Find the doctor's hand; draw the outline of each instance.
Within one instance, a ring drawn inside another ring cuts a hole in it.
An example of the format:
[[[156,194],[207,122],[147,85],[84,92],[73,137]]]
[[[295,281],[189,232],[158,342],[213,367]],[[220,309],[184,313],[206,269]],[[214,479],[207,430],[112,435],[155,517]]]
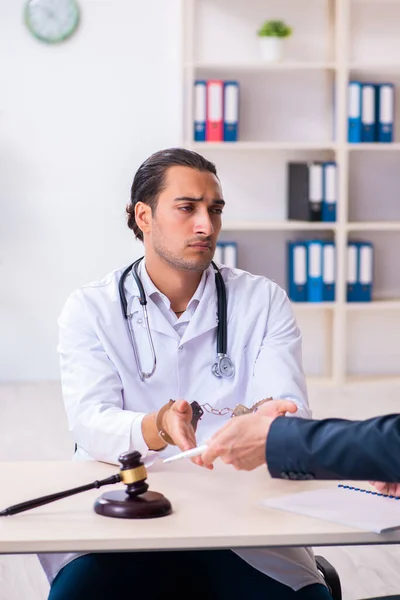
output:
[[[258,413],[235,417],[229,420],[220,430],[216,432],[208,442],[208,447],[201,457],[205,466],[209,466],[219,457],[225,464],[232,464],[237,470],[252,470],[266,462],[266,442],[271,424],[275,418],[263,415],[260,407]]]
[[[185,400],[178,400],[163,414],[162,424],[164,429],[181,451],[192,449],[197,446],[195,432],[191,423],[192,417],[192,409],[189,403]],[[201,457],[195,457],[190,460],[198,465],[202,466]]]
[[[380,493],[388,495],[400,497],[400,483],[393,483],[375,482],[371,481],[370,484],[374,486]]]
[[[280,416],[285,416],[286,413],[293,413],[297,412],[298,408],[296,404],[289,400],[279,399],[274,400],[270,400],[261,405],[257,410],[257,414],[274,418]]]

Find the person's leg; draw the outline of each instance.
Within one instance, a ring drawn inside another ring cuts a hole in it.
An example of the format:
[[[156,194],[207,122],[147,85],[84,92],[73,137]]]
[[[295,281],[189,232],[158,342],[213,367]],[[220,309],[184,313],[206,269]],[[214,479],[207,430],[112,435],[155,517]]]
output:
[[[51,586],[49,596],[49,600],[65,600],[69,597],[78,600],[82,600],[86,598],[90,600],[97,598],[101,599],[110,593],[113,579],[110,567],[113,562],[112,559],[105,563],[109,554],[89,554],[77,558],[61,569],[56,576]],[[119,592],[119,582],[117,577],[116,582],[116,592]]]
[[[192,563],[197,565],[198,576],[202,578],[202,585],[206,587],[206,596],[207,600],[244,600],[333,600],[327,588],[321,584],[309,585],[296,592],[289,587],[262,573],[247,563],[230,550],[218,550],[214,551],[194,551]]]
[[[165,600],[173,597],[177,599],[201,598],[196,595],[197,589],[193,584],[191,568],[192,560],[188,563],[189,553],[185,552],[152,552],[105,553],[95,553],[82,556],[67,564],[57,575],[52,584],[48,600],[109,600],[113,598],[127,599],[134,598],[146,598],[146,600]]]
[[[315,584],[304,587],[296,593],[296,600],[332,600],[332,597],[328,590],[324,585],[320,584]]]
[[[147,600],[165,600],[169,598],[176,600],[251,600],[273,599],[286,600],[332,600],[327,588],[319,584],[308,586],[297,592],[262,573],[248,564],[230,550],[190,551],[180,551],[123,553],[99,553],[86,555],[76,559],[64,567],[58,574],[53,583],[50,591],[49,600],[108,600],[112,598],[139,598],[143,597]]]

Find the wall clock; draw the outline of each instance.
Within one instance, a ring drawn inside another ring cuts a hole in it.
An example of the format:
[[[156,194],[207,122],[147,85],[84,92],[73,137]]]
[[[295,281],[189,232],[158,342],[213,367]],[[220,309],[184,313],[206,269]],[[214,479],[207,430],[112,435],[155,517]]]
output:
[[[80,16],[79,6],[75,0],[27,0],[24,13],[25,22],[30,32],[38,39],[47,43],[58,43],[70,37],[75,31],[78,25]]]

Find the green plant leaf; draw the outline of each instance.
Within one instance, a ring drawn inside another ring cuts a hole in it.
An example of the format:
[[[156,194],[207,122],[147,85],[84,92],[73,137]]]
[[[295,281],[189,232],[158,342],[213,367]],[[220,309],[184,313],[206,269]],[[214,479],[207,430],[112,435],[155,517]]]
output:
[[[292,30],[284,21],[278,20],[269,20],[264,22],[260,29],[257,31],[257,35],[261,37],[277,37],[284,38],[288,37],[292,34]]]

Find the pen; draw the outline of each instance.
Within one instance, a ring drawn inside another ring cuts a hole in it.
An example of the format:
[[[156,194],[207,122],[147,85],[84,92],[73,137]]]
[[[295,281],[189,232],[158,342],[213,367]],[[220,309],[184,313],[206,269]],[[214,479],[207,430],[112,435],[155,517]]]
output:
[[[174,455],[163,460],[163,463],[167,463],[171,462],[185,458],[189,458],[201,455],[207,448],[207,444],[204,444],[200,446]]]

